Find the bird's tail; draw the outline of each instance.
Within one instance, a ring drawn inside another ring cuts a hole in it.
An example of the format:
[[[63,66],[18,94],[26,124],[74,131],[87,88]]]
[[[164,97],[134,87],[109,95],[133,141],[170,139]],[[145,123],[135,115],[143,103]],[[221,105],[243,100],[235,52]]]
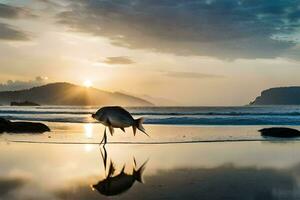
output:
[[[135,120],[135,124],[133,126],[133,131],[135,136],[136,132],[136,127],[138,129],[148,136],[150,136],[146,133],[145,129],[142,124],[144,122],[144,118],[143,117]]]

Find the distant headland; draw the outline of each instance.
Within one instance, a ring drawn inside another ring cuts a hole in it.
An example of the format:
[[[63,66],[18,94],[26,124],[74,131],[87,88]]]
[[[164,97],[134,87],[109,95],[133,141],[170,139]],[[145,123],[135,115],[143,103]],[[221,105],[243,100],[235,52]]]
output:
[[[260,96],[256,97],[256,99],[252,102],[250,102],[250,105],[300,105],[300,86],[295,86],[291,87],[282,87],[272,88],[262,91]]]
[[[13,102],[37,102],[41,105],[81,105],[85,106],[92,105],[111,105],[134,106],[153,106],[153,104],[147,100],[122,93],[116,92],[110,92],[101,90],[94,88],[90,88],[84,87],[69,83],[63,82],[58,82],[56,83],[52,83],[41,86],[23,90],[13,91],[6,91],[0,92],[0,104],[9,105]]]

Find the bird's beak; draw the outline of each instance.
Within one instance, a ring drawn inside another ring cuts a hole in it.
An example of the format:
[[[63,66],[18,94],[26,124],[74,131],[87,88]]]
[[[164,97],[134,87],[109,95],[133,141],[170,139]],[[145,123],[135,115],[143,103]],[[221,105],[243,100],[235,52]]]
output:
[[[95,114],[92,114],[92,118],[95,118]]]

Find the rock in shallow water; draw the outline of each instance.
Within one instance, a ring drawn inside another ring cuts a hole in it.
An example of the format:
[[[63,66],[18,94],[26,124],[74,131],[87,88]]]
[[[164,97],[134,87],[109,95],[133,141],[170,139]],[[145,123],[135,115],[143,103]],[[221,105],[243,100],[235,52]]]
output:
[[[267,136],[276,137],[285,138],[300,137],[300,131],[296,130],[296,129],[281,127],[273,127],[269,128],[266,128],[259,130],[262,136]]]
[[[0,133],[6,132],[9,133],[41,133],[45,132],[50,131],[50,128],[46,125],[42,123],[30,122],[12,122],[3,118],[0,118]]]

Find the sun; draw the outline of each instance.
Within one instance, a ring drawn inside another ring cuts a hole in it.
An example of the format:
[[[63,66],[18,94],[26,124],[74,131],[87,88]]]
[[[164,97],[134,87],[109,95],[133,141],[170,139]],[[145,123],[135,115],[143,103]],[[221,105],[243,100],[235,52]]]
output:
[[[83,85],[88,88],[89,88],[93,85],[92,81],[88,80],[85,80],[83,83]]]

